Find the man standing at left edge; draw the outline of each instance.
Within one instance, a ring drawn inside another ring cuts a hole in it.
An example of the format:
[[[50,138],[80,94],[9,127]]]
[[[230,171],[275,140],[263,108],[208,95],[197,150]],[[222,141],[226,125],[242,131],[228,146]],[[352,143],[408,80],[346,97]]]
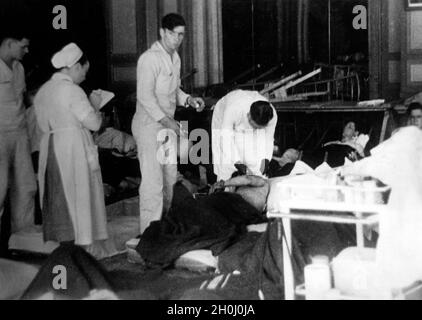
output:
[[[193,106],[198,112],[203,110],[205,105],[201,98],[195,98],[183,92],[180,87],[180,73],[181,65],[180,58],[177,52],[184,38],[186,24],[183,17],[172,12],[162,18],[160,30],[160,39],[153,44],[150,49],[143,53],[139,59],[137,69],[137,107],[132,123],[132,132],[137,143],[138,156],[142,178],[139,190],[140,200],[140,230],[142,234],[152,221],[160,220],[163,212],[168,210],[172,200],[173,188],[177,178],[177,163],[163,163],[158,155],[164,144],[175,148],[176,141],[161,141],[162,133],[169,129],[180,136],[184,131],[174,119],[176,105]]]
[[[30,148],[25,119],[25,108],[23,102],[23,96],[26,88],[24,70],[20,62],[28,51],[29,40],[21,30],[10,28],[6,29],[2,28],[0,32],[0,219],[3,214],[6,197],[8,194],[11,213],[11,232],[15,233],[27,227],[34,225],[34,212],[35,204],[34,199],[36,191],[36,181],[30,153]]]

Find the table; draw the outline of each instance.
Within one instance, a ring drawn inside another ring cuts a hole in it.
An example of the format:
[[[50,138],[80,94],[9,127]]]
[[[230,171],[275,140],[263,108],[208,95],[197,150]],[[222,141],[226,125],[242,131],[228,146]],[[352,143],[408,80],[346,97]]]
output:
[[[283,239],[283,266],[285,293],[285,300],[295,300],[295,288],[294,277],[290,254],[292,246],[291,220],[302,220],[334,223],[347,224],[356,224],[357,247],[364,247],[364,236],[363,225],[375,225],[378,221],[378,215],[384,211],[386,206],[381,204],[367,205],[358,205],[342,203],[314,201],[307,201],[289,200],[284,202],[278,211],[271,211],[267,212],[267,217],[270,218],[282,219],[285,236]],[[323,211],[335,212],[335,214],[322,214]],[[352,212],[354,216],[345,215],[344,212]],[[302,211],[313,211],[313,213],[305,213]],[[299,211],[298,213],[292,212],[292,210]]]

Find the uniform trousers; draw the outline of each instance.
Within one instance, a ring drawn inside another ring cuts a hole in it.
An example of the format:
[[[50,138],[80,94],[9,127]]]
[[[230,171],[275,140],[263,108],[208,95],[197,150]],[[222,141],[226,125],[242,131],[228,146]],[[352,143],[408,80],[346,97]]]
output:
[[[28,135],[26,129],[6,131],[0,131],[0,219],[3,213],[6,195],[9,195],[11,215],[11,232],[14,233],[30,226],[34,225],[35,196],[37,189],[36,179],[31,157]]]
[[[139,189],[140,211],[140,225],[141,235],[151,222],[160,220],[163,213],[167,212],[170,208],[173,196],[173,188],[177,180],[177,153],[176,155],[177,141],[175,135],[167,135],[168,131],[160,124],[156,122],[140,125],[135,124],[131,127],[137,144],[138,156],[142,178]]]

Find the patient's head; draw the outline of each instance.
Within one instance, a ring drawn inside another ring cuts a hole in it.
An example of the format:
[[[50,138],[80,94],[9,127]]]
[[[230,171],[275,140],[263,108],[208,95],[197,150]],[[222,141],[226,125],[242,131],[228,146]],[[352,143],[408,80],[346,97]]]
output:
[[[355,123],[351,121],[347,123],[343,130],[342,141],[345,142],[350,141],[357,137],[357,136],[359,133],[360,132],[356,131],[356,127]]]
[[[274,158],[278,163],[280,167],[284,167],[286,165],[290,163],[294,163],[299,160],[300,154],[301,153],[297,150],[292,148],[291,149],[287,149],[280,158]]]
[[[299,158],[299,151],[291,148],[292,149],[287,149],[284,153],[282,157],[286,159],[289,163],[293,163],[297,161]]]

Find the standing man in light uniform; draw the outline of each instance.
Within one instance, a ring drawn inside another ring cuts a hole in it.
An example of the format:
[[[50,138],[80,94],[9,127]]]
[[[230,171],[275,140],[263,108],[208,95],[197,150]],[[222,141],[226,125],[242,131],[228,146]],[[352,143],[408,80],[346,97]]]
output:
[[[34,225],[34,212],[35,204],[34,199],[36,191],[36,180],[31,158],[29,142],[25,118],[25,108],[23,102],[23,96],[26,88],[24,70],[20,62],[28,51],[29,41],[24,34],[11,30],[0,30],[0,219],[3,213],[6,194],[9,190],[11,213],[11,232],[13,233],[30,226]]]
[[[180,88],[180,71],[181,65],[180,58],[177,52],[184,38],[186,24],[182,16],[172,13],[162,18],[160,32],[160,40],[154,43],[139,59],[137,67],[137,109],[132,122],[132,132],[137,142],[138,156],[142,178],[139,190],[140,200],[140,220],[141,234],[147,228],[152,221],[160,220],[163,212],[167,211],[171,204],[173,193],[173,187],[176,182],[177,174],[177,163],[163,163],[158,156],[159,150],[170,143],[175,151],[176,147],[174,139],[162,141],[162,132],[166,129],[173,130],[178,137],[182,133],[180,126],[174,119],[176,105],[190,106],[196,108],[199,113],[206,106],[201,98],[194,98],[183,92]]]

